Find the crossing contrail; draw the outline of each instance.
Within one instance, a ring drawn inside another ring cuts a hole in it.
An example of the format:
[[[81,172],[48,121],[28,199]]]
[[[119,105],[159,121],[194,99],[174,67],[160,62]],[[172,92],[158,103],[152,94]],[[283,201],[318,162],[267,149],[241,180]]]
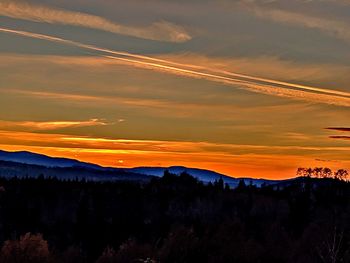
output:
[[[290,83],[277,80],[262,78],[241,74],[204,67],[200,67],[194,64],[182,64],[167,60],[121,51],[117,51],[96,46],[82,43],[53,36],[42,34],[5,28],[0,28],[0,32],[49,41],[77,47],[87,50],[96,52],[95,55],[106,58],[115,60],[121,63],[136,67],[158,71],[178,75],[217,82],[232,86],[238,88],[269,95],[299,99],[311,102],[322,103],[341,106],[350,107],[350,93],[341,91],[314,87]]]

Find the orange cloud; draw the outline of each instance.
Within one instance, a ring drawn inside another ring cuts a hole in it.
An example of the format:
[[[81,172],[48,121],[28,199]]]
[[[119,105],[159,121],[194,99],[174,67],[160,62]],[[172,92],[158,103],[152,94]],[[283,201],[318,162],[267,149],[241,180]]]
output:
[[[346,127],[329,127],[325,129],[339,131],[350,132],[350,128]]]
[[[103,52],[110,55],[101,55],[104,57],[112,59],[125,64],[131,66],[154,70],[160,72],[166,72],[172,74],[200,79],[204,79],[229,85],[238,88],[269,95],[296,99],[319,103],[350,107],[350,93],[346,92],[294,84],[279,81],[260,78],[245,75],[229,72],[225,74],[219,74],[214,71],[209,72],[190,69],[184,67],[174,66],[172,61],[163,62],[159,59],[122,52],[115,51],[64,39],[41,34],[15,30],[4,28],[0,28],[0,32],[4,32],[28,37],[46,40],[75,46],[86,49]]]
[[[216,57],[193,53],[185,52],[187,53],[167,54],[158,56],[167,61],[180,62],[184,65],[190,67],[190,62],[196,61],[196,65],[195,69],[201,70],[205,69],[238,77],[252,78],[254,80],[290,86],[294,86],[298,88],[314,89],[315,87],[290,83],[292,81],[299,81],[301,80],[313,83],[331,83],[335,86],[343,86],[345,90],[350,80],[350,67],[348,66],[330,63],[300,63],[293,61],[281,59],[275,56],[263,56],[243,58],[237,57]],[[334,94],[347,95],[345,93],[334,90]],[[231,72],[241,72],[242,74],[234,74]],[[282,80],[286,80],[285,82],[281,81],[276,81],[276,79]],[[254,76],[264,76],[264,78],[260,77],[251,77]],[[320,92],[326,91],[321,88]],[[327,88],[327,93],[331,90]]]
[[[140,108],[156,115],[164,116],[187,117],[192,116],[199,117],[206,113],[207,118],[216,120],[221,119],[231,119],[230,115],[220,114],[217,113],[225,113],[234,112],[238,109],[235,106],[226,104],[213,104],[212,107],[215,107],[215,111],[208,107],[208,104],[204,103],[190,103],[170,101],[165,99],[149,99],[114,96],[96,96],[63,93],[35,91],[11,89],[3,90],[3,92],[10,93],[43,99],[57,100],[71,103],[84,104],[105,105],[114,106],[116,103],[127,106],[131,108]],[[122,122],[126,120],[120,118],[117,122]],[[274,109],[270,109],[271,112]],[[264,110],[269,110],[268,108]]]
[[[8,127],[12,128],[21,127],[30,129],[35,130],[53,130],[62,128],[75,127],[99,126],[104,126],[109,124],[99,119],[89,119],[91,120],[83,121],[41,121],[43,122],[35,121],[6,121],[0,120],[0,127],[4,128]]]
[[[329,136],[329,138],[335,139],[350,140],[350,136]]]
[[[348,152],[350,147],[314,147],[292,146],[248,145],[203,142],[170,141],[148,140],[114,139],[67,135],[63,134],[53,134],[7,131],[0,131],[0,148],[7,150],[29,150],[55,156],[62,156],[100,164],[107,166],[121,166],[125,167],[144,166],[160,166],[181,165],[211,169],[234,176],[247,176],[271,178],[282,178],[293,177],[296,168],[300,166],[316,166],[327,157],[324,153],[328,151],[332,153],[332,157],[339,156],[339,162],[330,162],[330,166],[340,166],[345,167],[350,165],[350,160],[344,156],[344,152]]]
[[[350,128],[346,127],[329,127],[325,129],[331,130],[343,132],[350,132]],[[350,140],[350,136],[342,135],[331,135],[333,136],[329,136],[329,138],[333,139]]]

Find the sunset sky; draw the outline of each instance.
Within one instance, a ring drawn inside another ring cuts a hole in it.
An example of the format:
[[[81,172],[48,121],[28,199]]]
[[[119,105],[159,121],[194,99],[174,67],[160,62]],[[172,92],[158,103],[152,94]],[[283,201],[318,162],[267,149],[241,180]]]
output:
[[[110,0],[0,0],[0,150],[26,150],[49,155],[67,157],[109,166],[123,167],[180,165],[214,170],[235,177],[291,178],[298,167],[327,166],[333,168],[350,168],[350,0],[130,0],[126,1]]]

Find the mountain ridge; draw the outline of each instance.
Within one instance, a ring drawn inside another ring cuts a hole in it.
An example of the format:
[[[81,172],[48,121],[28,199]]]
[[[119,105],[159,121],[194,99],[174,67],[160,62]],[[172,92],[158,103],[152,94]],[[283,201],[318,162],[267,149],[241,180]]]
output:
[[[53,175],[58,171],[62,172],[66,169],[65,173],[68,174],[73,171],[85,174],[87,178],[92,178],[95,180],[108,180],[110,174],[112,180],[119,177],[116,175],[121,173],[126,180],[129,173],[130,177],[139,179],[143,176],[148,179],[154,177],[161,177],[165,171],[178,175],[185,172],[205,183],[213,183],[221,178],[231,187],[236,187],[242,179],[246,184],[251,184],[259,187],[264,184],[266,185],[276,184],[285,180],[271,180],[262,178],[258,179],[246,177],[242,177],[236,178],[210,170],[180,166],[160,167],[144,166],[129,168],[105,167],[95,164],[67,158],[59,157],[53,157],[42,154],[35,153],[27,151],[16,151],[12,152],[0,150],[0,160],[3,161],[42,167],[39,169],[38,167],[31,167],[36,171],[40,169],[51,175]],[[13,169],[14,164],[8,165]],[[0,169],[4,169],[1,165]]]

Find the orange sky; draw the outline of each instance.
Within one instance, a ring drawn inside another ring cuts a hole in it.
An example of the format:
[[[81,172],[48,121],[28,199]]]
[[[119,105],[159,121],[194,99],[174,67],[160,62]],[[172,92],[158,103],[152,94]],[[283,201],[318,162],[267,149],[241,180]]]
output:
[[[185,2],[153,0],[147,3],[137,0],[117,3],[92,1],[83,6],[67,1],[39,1],[32,2],[8,0],[0,5],[0,149],[13,151],[26,150],[49,155],[73,158],[102,165],[123,167],[179,165],[213,170],[236,177],[291,178],[298,167],[328,166],[334,169],[350,169],[349,111],[350,105],[350,61],[349,57],[350,33],[350,18],[345,15],[350,6],[343,1],[266,1],[200,1],[190,0]],[[325,129],[329,127],[342,129]]]
[[[95,138],[57,134],[49,134],[26,132],[0,131],[0,140],[7,143],[0,145],[2,150],[17,151],[25,150],[57,157],[66,157],[99,164],[104,166],[121,167],[152,166],[172,166],[180,164],[189,167],[198,167],[217,171],[234,177],[249,176],[274,179],[289,178],[294,176],[296,167],[317,166],[327,166],[335,169],[341,167],[339,162],[313,158],[313,152],[324,151],[338,152],[340,156],[349,151],[350,147],[326,147],[322,148],[297,146],[266,146],[225,144],[202,142],[156,141]],[[59,122],[52,125],[61,125]],[[280,154],[274,154],[275,150]]]

